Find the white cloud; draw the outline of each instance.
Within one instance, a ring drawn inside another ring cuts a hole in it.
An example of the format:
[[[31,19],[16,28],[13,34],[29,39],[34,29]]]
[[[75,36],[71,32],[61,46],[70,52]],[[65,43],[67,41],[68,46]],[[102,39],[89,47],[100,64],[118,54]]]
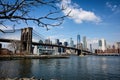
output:
[[[6,33],[8,34],[1,34],[0,38],[7,39],[9,39],[20,40],[20,35],[18,34],[11,33],[13,34],[9,33]]]
[[[0,24],[0,29],[6,32],[12,32],[10,33],[1,33],[0,31],[0,38],[11,39],[19,40],[20,38],[20,36],[18,36],[20,32],[21,31],[16,32],[16,30],[14,33],[13,27],[6,25],[6,27],[1,25]]]
[[[120,5],[112,4],[110,2],[106,2],[106,6],[112,10],[110,11],[113,11],[115,13],[120,13]]]
[[[66,15],[66,13],[67,15],[70,10],[72,12],[68,15],[71,16],[71,20],[72,19],[77,23],[82,23],[84,21],[88,21],[97,23],[101,21],[100,17],[96,16],[94,12],[90,11],[83,10],[82,8],[81,8],[75,3],[72,4],[71,0],[62,0],[61,5],[62,6],[66,7],[67,9],[62,12]]]
[[[98,43],[98,40],[100,39],[94,38],[93,39],[89,39],[86,41],[90,44]]]
[[[64,39],[64,35],[55,35],[47,37],[48,40],[48,38],[53,41],[54,44],[55,42],[56,41],[54,40],[59,39],[59,41],[63,43],[63,42],[68,41],[65,37]]]
[[[13,27],[9,26],[6,26],[0,25],[0,29],[3,30],[13,30]]]

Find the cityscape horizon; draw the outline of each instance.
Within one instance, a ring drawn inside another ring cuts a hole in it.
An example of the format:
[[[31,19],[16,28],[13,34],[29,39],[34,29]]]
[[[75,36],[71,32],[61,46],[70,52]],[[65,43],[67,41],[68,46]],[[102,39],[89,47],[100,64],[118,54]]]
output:
[[[120,80],[120,0],[0,0],[0,80]]]

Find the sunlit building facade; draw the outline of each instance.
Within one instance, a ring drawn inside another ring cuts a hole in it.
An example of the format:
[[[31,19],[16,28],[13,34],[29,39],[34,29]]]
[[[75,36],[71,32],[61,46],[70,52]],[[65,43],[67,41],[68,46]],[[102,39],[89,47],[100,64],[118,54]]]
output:
[[[101,41],[100,39],[98,43],[99,45],[99,49],[105,51],[106,49],[106,40],[105,39],[101,39]]]
[[[70,47],[74,47],[74,40],[73,42],[72,38],[70,38]]]
[[[83,49],[86,50],[87,48],[87,43],[86,36],[84,36],[83,39]]]

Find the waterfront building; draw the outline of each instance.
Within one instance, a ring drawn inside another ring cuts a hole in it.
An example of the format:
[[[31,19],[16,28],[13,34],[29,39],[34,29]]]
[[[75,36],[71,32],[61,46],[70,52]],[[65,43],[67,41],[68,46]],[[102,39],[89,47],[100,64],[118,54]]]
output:
[[[107,49],[111,49],[111,45],[107,45]]]
[[[116,48],[119,49],[120,49],[120,42],[116,42]]]
[[[115,43],[117,44],[118,53],[120,53],[120,42]]]
[[[40,45],[37,46],[38,52],[40,54],[42,54],[44,49],[46,48]],[[39,40],[39,43],[43,43],[43,41],[41,40]]]
[[[38,50],[37,46],[34,46],[33,53],[34,54],[39,54],[38,51]]]
[[[83,36],[83,49],[86,50],[87,48],[87,43],[86,36]]]
[[[113,44],[112,49],[115,49],[115,45],[114,46]]]
[[[55,54],[55,51],[52,46],[45,46],[45,47],[41,49],[42,48],[38,49],[42,51],[42,54],[46,55],[50,54],[48,55],[52,55]],[[52,44],[52,42],[49,38],[45,40],[45,44]]]
[[[105,39],[101,39],[101,41],[100,39],[98,43],[99,45],[99,49],[102,50],[103,50],[103,53],[106,49],[106,40]]]

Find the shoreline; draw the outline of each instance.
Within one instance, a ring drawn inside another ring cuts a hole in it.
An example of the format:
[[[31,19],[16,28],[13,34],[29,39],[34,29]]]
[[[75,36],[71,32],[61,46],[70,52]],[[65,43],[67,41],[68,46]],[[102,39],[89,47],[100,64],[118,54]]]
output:
[[[0,78],[0,80],[46,80],[42,78],[38,79],[33,77],[31,78],[19,78],[15,77],[17,78]],[[58,80],[56,79],[49,79],[52,80]]]
[[[65,55],[0,55],[0,60],[8,60],[21,59],[58,59],[65,58],[69,58],[69,56]]]

